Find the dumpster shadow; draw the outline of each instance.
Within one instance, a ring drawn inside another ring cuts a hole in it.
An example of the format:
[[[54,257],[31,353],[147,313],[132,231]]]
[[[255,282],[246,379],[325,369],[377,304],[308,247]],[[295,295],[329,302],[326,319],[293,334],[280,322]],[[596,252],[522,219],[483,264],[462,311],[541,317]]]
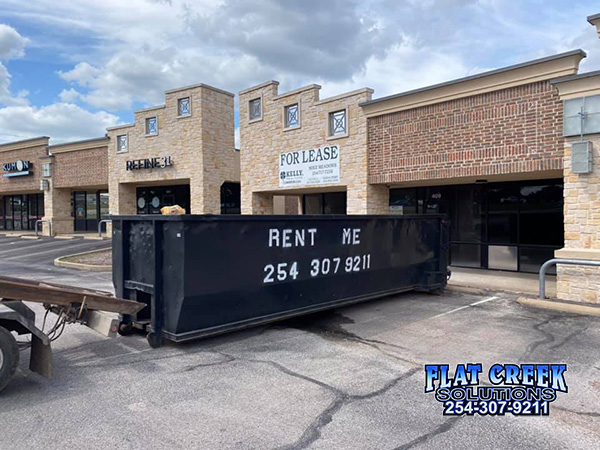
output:
[[[354,320],[345,316],[338,310],[330,310],[292,318],[272,324],[270,328],[274,329],[291,328],[318,335],[330,341],[349,340],[361,340],[361,337],[343,328],[343,325],[354,324]]]

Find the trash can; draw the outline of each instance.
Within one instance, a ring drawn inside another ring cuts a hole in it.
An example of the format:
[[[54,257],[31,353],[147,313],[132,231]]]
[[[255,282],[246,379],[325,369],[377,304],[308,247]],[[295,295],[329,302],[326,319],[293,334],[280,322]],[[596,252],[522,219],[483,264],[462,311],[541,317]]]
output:
[[[112,216],[113,242],[113,280],[117,296],[142,302],[150,305],[135,316],[124,316],[121,329],[125,333],[133,326],[147,330],[150,345],[159,346],[164,338],[177,342],[213,335],[411,290],[438,292],[446,286],[448,270],[449,228],[445,215],[369,216],[237,216],[188,215],[172,216],[146,215],[142,216]]]

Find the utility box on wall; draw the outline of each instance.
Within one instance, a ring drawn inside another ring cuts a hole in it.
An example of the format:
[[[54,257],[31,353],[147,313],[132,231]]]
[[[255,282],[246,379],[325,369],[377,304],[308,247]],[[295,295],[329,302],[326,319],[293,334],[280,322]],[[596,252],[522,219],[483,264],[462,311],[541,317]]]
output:
[[[577,174],[589,174],[592,170],[592,145],[591,141],[572,142],[572,152],[571,159],[572,173]]]

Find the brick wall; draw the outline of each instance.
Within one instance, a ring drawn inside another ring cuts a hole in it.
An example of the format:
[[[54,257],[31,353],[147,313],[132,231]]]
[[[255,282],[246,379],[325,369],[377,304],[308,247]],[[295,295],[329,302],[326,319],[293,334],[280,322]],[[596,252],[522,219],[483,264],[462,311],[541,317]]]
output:
[[[40,188],[40,183],[42,172],[42,159],[47,153],[47,149],[46,145],[37,145],[27,148],[22,148],[5,151],[0,149],[0,173],[3,173],[1,166],[5,163],[12,163],[18,160],[29,161],[31,164],[30,170],[31,174],[26,176],[12,177],[2,177],[0,174],[0,195],[4,195],[24,193],[41,193]]]
[[[55,154],[53,163],[53,173],[52,177],[55,188],[83,188],[87,186],[108,186],[108,151],[106,146],[96,148]]]
[[[562,105],[557,92],[547,81],[530,84],[388,114],[368,119],[369,182],[373,184],[398,183],[425,180],[450,179],[542,171],[559,170],[563,168]]]

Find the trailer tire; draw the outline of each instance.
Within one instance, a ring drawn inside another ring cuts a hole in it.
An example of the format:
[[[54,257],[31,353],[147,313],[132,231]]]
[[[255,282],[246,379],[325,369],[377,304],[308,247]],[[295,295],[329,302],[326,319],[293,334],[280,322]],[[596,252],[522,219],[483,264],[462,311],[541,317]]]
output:
[[[133,330],[133,323],[129,322],[130,323],[120,323],[118,331],[119,335],[124,336],[128,336],[132,334]]]
[[[19,349],[15,338],[9,331],[2,327],[0,327],[0,391],[2,391],[9,383],[15,372],[19,362]]]

